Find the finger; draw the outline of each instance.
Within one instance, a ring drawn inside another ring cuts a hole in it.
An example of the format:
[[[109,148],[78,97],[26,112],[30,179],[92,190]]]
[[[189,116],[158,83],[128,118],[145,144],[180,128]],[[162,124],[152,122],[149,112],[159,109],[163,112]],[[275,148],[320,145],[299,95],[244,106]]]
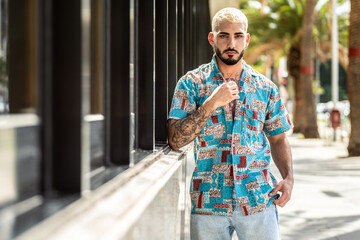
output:
[[[238,90],[237,86],[227,86],[227,88],[231,91]]]
[[[231,94],[239,94],[239,91],[237,89],[233,89],[232,91],[231,89]]]
[[[281,186],[279,183],[277,186],[276,184],[276,186],[269,194],[270,197],[274,196],[279,190],[280,192]]]
[[[231,97],[232,100],[239,99],[240,98],[238,94],[232,94]]]
[[[232,94],[231,98],[232,96],[232,100],[239,99],[239,95],[237,94]]]
[[[237,82],[231,81],[230,80],[227,84],[228,86],[233,88],[234,87],[238,88],[236,87],[238,87],[236,83]]]
[[[273,203],[276,205],[281,207],[279,200],[278,198],[278,200],[274,200]]]
[[[273,201],[274,203],[275,204],[281,206],[279,207],[284,207],[290,199],[288,195],[289,194],[284,194],[278,199]]]

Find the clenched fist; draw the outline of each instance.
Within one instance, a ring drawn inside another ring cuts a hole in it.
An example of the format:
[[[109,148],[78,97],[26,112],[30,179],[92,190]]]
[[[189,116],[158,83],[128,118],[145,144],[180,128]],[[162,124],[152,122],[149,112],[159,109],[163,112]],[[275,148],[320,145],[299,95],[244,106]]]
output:
[[[239,99],[239,92],[237,84],[233,81],[229,81],[229,82],[224,83],[217,87],[211,95],[204,103],[204,104],[208,110],[212,111],[219,107],[221,107],[227,104],[236,99]]]

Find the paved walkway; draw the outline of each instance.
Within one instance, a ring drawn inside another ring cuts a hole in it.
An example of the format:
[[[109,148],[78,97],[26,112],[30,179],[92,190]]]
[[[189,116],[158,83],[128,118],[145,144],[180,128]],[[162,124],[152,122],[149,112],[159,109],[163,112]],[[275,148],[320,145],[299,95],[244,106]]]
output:
[[[337,142],[337,143],[321,140],[308,140],[300,139],[295,135],[290,135],[289,139],[292,149],[294,161],[294,171],[295,183],[292,198],[285,208],[279,208],[280,220],[280,226],[283,240],[360,240],[360,157],[347,158],[346,144]],[[280,180],[280,175],[274,171],[276,167],[272,166],[273,171]]]

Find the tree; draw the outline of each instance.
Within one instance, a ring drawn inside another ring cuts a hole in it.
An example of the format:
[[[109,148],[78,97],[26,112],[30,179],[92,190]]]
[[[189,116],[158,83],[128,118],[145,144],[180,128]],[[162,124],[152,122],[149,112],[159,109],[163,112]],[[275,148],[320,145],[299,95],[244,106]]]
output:
[[[250,64],[254,64],[260,56],[266,53],[275,63],[279,58],[281,56],[287,55],[287,62],[288,72],[293,80],[295,89],[295,96],[293,118],[294,127],[293,132],[298,133],[302,132],[306,128],[305,107],[305,101],[303,95],[301,95],[300,64],[301,51],[300,47],[300,43],[302,32],[302,17],[304,14],[304,1],[275,0],[268,3],[270,10],[269,14],[261,15],[259,11],[255,9],[246,9],[245,12],[249,20],[249,31],[252,35],[251,47],[246,56],[246,61]],[[262,71],[266,73],[266,68]],[[312,51],[311,48],[306,51]]]
[[[301,53],[300,44],[295,42],[290,48],[287,55],[287,66],[289,75],[293,78],[294,82],[294,90],[295,96],[294,103],[293,120],[294,126],[293,133],[300,133],[305,123],[305,107],[302,94],[301,96],[301,90],[300,69],[301,63],[300,65]]]
[[[348,152],[350,156],[360,156],[360,1],[356,0],[351,0],[350,24],[349,29],[349,55],[348,78],[348,94],[350,105],[350,114],[351,130],[348,148]]]
[[[271,61],[276,65],[279,57],[286,55],[287,61],[288,73],[294,83],[294,109],[293,113],[294,133],[302,133],[308,137],[313,137],[311,132],[318,132],[313,130],[317,123],[314,113],[316,113],[315,101],[308,102],[310,97],[305,97],[300,76],[300,70],[301,68],[300,59],[302,55],[302,51],[300,46],[304,28],[303,25],[303,16],[305,13],[305,0],[294,1],[288,0],[278,0],[268,1],[267,6],[269,9],[266,14],[261,14],[260,9],[252,8],[247,2],[243,0],[241,6],[249,20],[249,31],[252,37],[250,47],[247,51],[245,58],[248,63],[256,66],[263,74]],[[308,29],[311,33],[313,37],[311,42],[320,41],[320,49],[317,53],[317,57],[325,64],[331,57],[331,35],[328,30],[328,23],[331,16],[329,13],[332,7],[325,1],[322,6],[318,6],[319,11],[313,14],[318,19],[315,25],[313,21],[312,27]],[[348,16],[339,16],[339,61],[346,70],[348,63],[347,53],[347,49],[343,46],[347,46],[348,22]],[[312,81],[307,81],[308,86],[306,92],[310,96],[312,87]],[[311,113],[311,119],[306,118],[310,116],[306,112],[309,106]],[[340,6],[349,0],[338,0]],[[306,52],[315,52],[315,48],[308,48]],[[261,1],[261,9],[264,9],[264,1]],[[267,55],[267,60],[264,59],[263,55]],[[262,67],[256,65],[260,63]],[[313,5],[317,2],[314,0]],[[313,61],[309,59],[309,63]]]
[[[314,21],[313,17],[314,13],[314,9],[316,0],[306,0],[305,9],[303,17],[301,47],[301,57],[300,80],[300,95],[302,98],[304,106],[304,112],[303,116],[304,122],[302,122],[304,128],[300,130],[304,134],[305,138],[319,138],[319,135],[317,125],[317,115],[315,102],[315,98],[313,92],[313,58],[312,54],[313,37],[313,27]]]

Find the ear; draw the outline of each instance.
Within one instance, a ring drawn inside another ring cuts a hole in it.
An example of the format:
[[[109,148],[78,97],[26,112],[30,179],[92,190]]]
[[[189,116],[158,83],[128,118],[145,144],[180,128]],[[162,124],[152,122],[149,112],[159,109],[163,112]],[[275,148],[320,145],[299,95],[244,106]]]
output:
[[[246,46],[247,48],[250,42],[250,35],[248,32],[246,35]]]
[[[214,46],[214,33],[213,32],[209,32],[208,39],[209,42],[211,46]]]

